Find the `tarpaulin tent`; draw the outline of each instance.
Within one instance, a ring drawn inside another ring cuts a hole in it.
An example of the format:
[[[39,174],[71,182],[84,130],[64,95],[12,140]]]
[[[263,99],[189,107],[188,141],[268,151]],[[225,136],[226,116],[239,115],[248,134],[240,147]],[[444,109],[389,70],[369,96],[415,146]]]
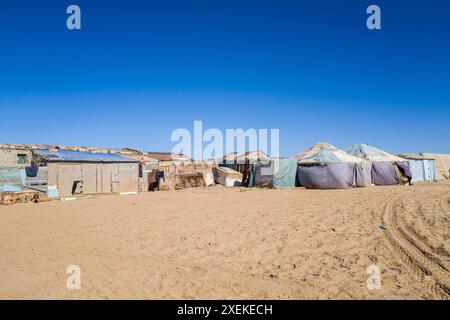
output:
[[[273,177],[273,184],[274,188],[280,189],[285,188],[294,188],[297,183],[297,161],[291,158],[279,158],[273,160],[275,164],[275,171]]]
[[[395,185],[399,184],[399,178],[393,164],[389,162],[372,162],[372,182],[376,185]]]
[[[356,163],[356,168],[355,185],[358,187],[364,187],[371,186],[372,184],[372,178],[371,174],[372,168],[372,164],[369,162],[359,162],[361,163]]]
[[[434,159],[436,180],[441,180],[450,179],[450,154],[440,154],[426,153],[422,153],[422,155],[429,158]]]
[[[389,153],[378,148],[365,144],[358,143],[353,145],[349,148],[347,150],[348,153],[371,162],[382,162],[391,161],[389,162],[405,161],[405,159]]]
[[[382,150],[366,144],[356,144],[347,149],[347,153],[368,161],[372,162],[372,182],[376,185],[394,185],[407,182],[412,176],[409,167],[408,161],[404,159],[386,152]]]
[[[283,188],[293,188],[298,185],[297,174],[297,161],[291,158],[275,158],[277,159],[265,160],[259,160],[255,166],[255,181],[254,185],[258,187]]]
[[[367,186],[371,184],[370,176],[371,168],[370,162],[351,155],[327,143],[319,143],[293,157],[298,161],[298,177],[300,185],[308,188],[329,189],[335,189],[350,188],[354,186]]]
[[[298,165],[298,177],[301,186],[314,189],[342,189],[351,188],[354,184],[356,163],[350,163],[345,162],[341,163],[331,163],[306,166]]]

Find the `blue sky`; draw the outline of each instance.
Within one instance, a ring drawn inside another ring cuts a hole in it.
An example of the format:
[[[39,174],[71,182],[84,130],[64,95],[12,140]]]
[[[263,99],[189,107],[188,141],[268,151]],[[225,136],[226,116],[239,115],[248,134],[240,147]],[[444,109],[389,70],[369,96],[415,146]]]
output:
[[[60,1],[18,1],[2,3],[0,10],[0,142],[60,144],[136,148],[145,150],[166,151],[174,146],[169,137],[175,128],[193,129],[193,120],[202,120],[204,128],[280,128],[280,150],[282,155],[292,155],[318,141],[327,141],[343,148],[357,142],[369,143],[392,152],[450,152],[450,3],[446,1],[375,1],[354,0],[338,1],[192,0]],[[82,31],[69,31],[66,27],[66,7],[71,4],[80,5],[82,13]],[[382,30],[371,31],[366,28],[366,7],[371,4],[380,5],[382,15]]]

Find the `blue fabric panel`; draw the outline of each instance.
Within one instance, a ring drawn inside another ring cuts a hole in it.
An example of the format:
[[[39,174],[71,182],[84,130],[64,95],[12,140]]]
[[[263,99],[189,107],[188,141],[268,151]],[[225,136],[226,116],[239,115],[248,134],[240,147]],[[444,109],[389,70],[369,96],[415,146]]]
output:
[[[278,159],[278,170],[274,173],[273,182],[274,188],[280,189],[283,188],[294,188],[296,185],[297,163],[294,159],[287,158],[285,159]]]

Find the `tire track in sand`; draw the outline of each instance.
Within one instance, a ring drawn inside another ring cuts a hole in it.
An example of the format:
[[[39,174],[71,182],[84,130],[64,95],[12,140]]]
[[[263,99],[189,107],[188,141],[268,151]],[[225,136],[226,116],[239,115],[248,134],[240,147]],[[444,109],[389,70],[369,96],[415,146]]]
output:
[[[450,255],[441,248],[436,248],[432,245],[429,242],[424,236],[420,234],[412,227],[407,225],[401,215],[398,215],[399,210],[396,207],[394,213],[397,225],[404,236],[426,256],[441,267],[443,269],[448,272],[450,272]],[[418,212],[419,212],[424,216],[431,213],[427,213],[422,204],[419,203],[416,207]]]
[[[442,211],[450,213],[450,193],[446,193],[442,195],[441,195],[438,200],[438,204],[437,207]]]
[[[436,214],[444,215],[450,217],[450,192],[447,192],[439,196],[438,200],[434,208]],[[445,248],[441,247],[438,251],[444,256],[444,260],[447,261],[449,268],[447,268],[450,272],[450,251],[446,250]]]
[[[385,234],[395,256],[404,262],[408,270],[419,276],[422,281],[427,275],[434,280],[435,284],[431,283],[427,284],[433,292],[435,292],[445,298],[450,298],[450,273],[446,268],[441,260],[439,253],[434,250],[430,245],[425,243],[413,233],[408,230],[398,216],[398,209],[402,203],[400,197],[394,197],[385,205],[384,214],[382,219],[383,223],[387,228]]]

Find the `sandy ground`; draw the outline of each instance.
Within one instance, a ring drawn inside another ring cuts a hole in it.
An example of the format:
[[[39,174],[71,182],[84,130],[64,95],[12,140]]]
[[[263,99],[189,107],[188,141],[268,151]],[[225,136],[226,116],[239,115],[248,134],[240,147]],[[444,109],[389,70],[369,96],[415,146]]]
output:
[[[103,196],[67,202],[58,201],[0,207],[0,298],[75,299],[169,299],[223,299],[450,299],[450,182],[398,187],[373,187],[348,190],[281,190],[201,188],[170,192],[147,193],[131,196]],[[66,286],[68,265],[79,265],[81,272],[81,290],[68,290]],[[381,271],[381,289],[367,289],[367,267],[377,265]]]

